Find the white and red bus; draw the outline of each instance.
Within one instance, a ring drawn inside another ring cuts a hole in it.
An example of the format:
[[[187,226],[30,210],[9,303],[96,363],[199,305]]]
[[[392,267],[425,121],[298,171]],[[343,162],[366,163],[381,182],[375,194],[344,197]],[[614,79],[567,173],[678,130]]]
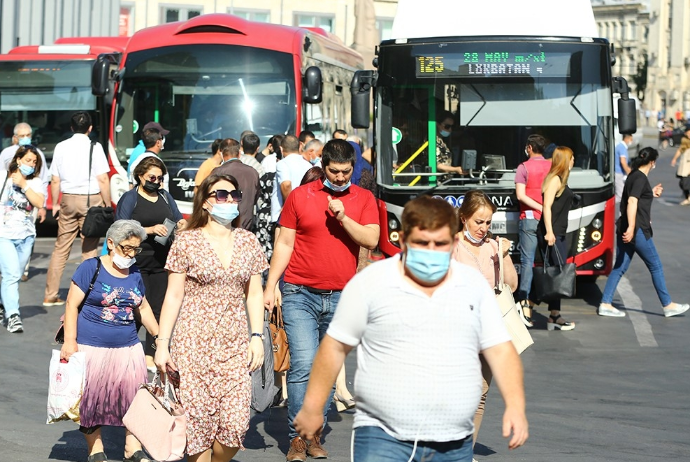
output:
[[[375,145],[377,153],[377,181],[381,229],[380,249],[388,256],[400,251],[401,213],[406,202],[420,194],[433,194],[459,208],[467,191],[481,188],[498,208],[492,223],[493,232],[518,242],[519,206],[515,193],[515,176],[518,165],[526,159],[524,151],[528,135],[539,133],[555,145],[570,146],[575,155],[575,165],[569,177],[569,185],[580,198],[569,213],[567,244],[570,258],[577,266],[578,275],[609,274],[613,261],[615,218],[614,189],[614,124],[613,95],[621,92],[617,122],[621,132],[635,132],[635,106],[624,79],[611,75],[615,56],[609,41],[598,37],[590,0],[565,1],[533,0],[492,2],[492,13],[487,15],[484,3],[431,0],[422,4],[414,0],[400,0],[391,40],[383,41],[377,51],[375,71],[358,71],[352,84],[354,125],[361,128],[369,127],[369,101],[373,88]],[[442,135],[452,154],[452,166],[462,166],[464,175],[446,175],[437,169],[436,144],[440,111],[450,111],[454,122],[452,133]],[[511,250],[514,262],[520,262],[516,245]]]
[[[91,114],[94,124],[93,136],[105,146],[107,133],[104,129],[110,110],[108,97],[99,99],[91,92],[92,67],[100,55],[103,60],[107,55],[112,63],[117,62],[129,39],[125,37],[77,37],[58,39],[53,45],[16,47],[0,57],[0,149],[11,145],[14,125],[20,122],[30,123],[33,133],[32,142],[42,150],[50,163],[54,148],[57,143],[71,136],[70,119],[74,112],[87,111]],[[51,209],[51,200],[47,205]]]
[[[116,77],[117,83],[110,128],[113,202],[128,189],[125,167],[132,149],[139,143],[143,126],[150,121],[156,121],[169,131],[162,156],[170,174],[170,191],[184,214],[191,213],[195,174],[199,166],[208,156],[213,139],[230,137],[238,139],[243,130],[252,130],[260,136],[263,145],[274,134],[298,134],[307,128],[324,140],[337,128],[350,130],[351,124],[349,84],[355,71],[364,69],[361,56],[321,29],[308,29],[252,22],[227,14],[206,14],[185,21],[151,27],[134,33],[127,47]],[[105,81],[94,82],[94,88],[105,87]],[[108,73],[101,73],[104,80]]]

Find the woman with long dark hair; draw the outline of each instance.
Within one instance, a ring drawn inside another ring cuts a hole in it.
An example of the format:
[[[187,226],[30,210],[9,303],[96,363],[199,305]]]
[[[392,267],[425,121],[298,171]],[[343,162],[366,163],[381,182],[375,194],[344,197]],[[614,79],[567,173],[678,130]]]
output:
[[[651,223],[651,206],[654,198],[662,195],[663,187],[660,183],[652,188],[648,178],[649,172],[654,169],[659,155],[656,149],[649,147],[641,149],[638,155],[631,163],[631,171],[626,180],[620,206],[621,214],[617,228],[617,255],[614,267],[608,278],[598,310],[599,316],[624,317],[626,313],[611,306],[618,283],[627,270],[635,253],[641,257],[650,272],[654,286],[666,317],[676,316],[690,310],[690,305],[674,303],[667,290],[662,265],[654,244]]]
[[[45,193],[40,174],[42,167],[42,159],[36,147],[29,145],[19,147],[10,163],[9,170],[0,172],[0,245],[0,271],[2,275],[0,290],[4,304],[4,312],[0,306],[0,324],[7,318],[7,330],[12,333],[22,333],[23,329],[19,308],[19,282],[31,253],[36,234],[34,209],[44,207]]]
[[[129,219],[138,221],[144,228],[148,236],[141,244],[142,251],[137,257],[137,263],[146,291],[146,296],[157,321],[158,321],[167,288],[168,276],[165,270],[165,264],[172,241],[172,233],[164,223],[174,223],[178,230],[182,230],[186,223],[172,195],[162,187],[164,177],[168,172],[162,160],[154,155],[143,159],[133,170],[134,188],[123,194],[116,207],[116,220]],[[145,347],[147,369],[155,371],[153,359],[155,352],[153,347],[154,339],[148,332]]]
[[[180,370],[180,400],[184,405],[187,422],[187,452],[190,462],[205,461],[229,461],[241,447],[249,425],[251,389],[250,372],[262,366],[264,357],[262,338],[264,314],[261,274],[269,266],[255,234],[239,227],[240,220],[238,204],[242,199],[237,180],[227,174],[212,174],[200,184],[194,199],[193,212],[184,231],[178,233],[169,253],[166,268],[169,273],[168,287],[161,315],[155,362],[160,371]]]
[[[543,206],[542,216],[537,229],[538,248],[545,252],[548,248],[548,261],[543,264],[558,265],[560,260],[556,254],[558,251],[563,261],[567,258],[567,251],[565,242],[568,222],[568,216],[574,195],[567,184],[570,171],[574,164],[574,157],[573,152],[569,147],[559,146],[553,151],[552,164],[549,172],[545,178],[542,186]],[[561,300],[557,299],[549,302],[550,315],[547,324],[547,330],[559,330],[568,331],[575,329],[575,323],[563,319],[560,314]]]

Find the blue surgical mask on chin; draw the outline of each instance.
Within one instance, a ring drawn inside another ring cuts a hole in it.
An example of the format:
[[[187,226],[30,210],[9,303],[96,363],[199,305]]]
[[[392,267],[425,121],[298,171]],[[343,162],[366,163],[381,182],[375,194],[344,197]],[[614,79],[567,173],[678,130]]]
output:
[[[403,259],[404,265],[416,279],[425,283],[434,283],[439,281],[445,277],[449,270],[451,257],[451,253],[446,251],[439,251],[407,247]]]
[[[35,169],[36,168],[29,166],[25,165],[21,165],[18,167],[21,174],[26,177],[34,173]]]
[[[351,185],[351,181],[349,181],[343,185],[339,186],[333,185],[328,179],[324,179],[323,183],[325,187],[329,188],[330,189],[335,192],[342,192],[347,190]]]
[[[31,145],[32,141],[32,139],[33,138],[29,137],[18,138],[18,145],[20,146],[24,146]]]
[[[317,165],[319,163],[320,159],[319,157],[314,157],[316,158],[310,159],[310,163],[313,165]]]
[[[446,131],[442,130],[440,132],[440,136],[445,138],[449,136],[450,136],[451,132],[450,131]]]
[[[239,216],[238,204],[234,203],[226,203],[222,204],[218,204],[212,205],[212,208],[210,212],[211,217],[215,220],[220,224],[224,226],[229,226],[236,217]]]

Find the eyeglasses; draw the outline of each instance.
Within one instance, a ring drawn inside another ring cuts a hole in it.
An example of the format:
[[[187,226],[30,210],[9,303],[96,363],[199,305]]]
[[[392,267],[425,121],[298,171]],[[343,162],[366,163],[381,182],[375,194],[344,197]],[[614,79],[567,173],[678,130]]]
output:
[[[27,133],[29,134],[16,134],[15,136],[20,139],[23,138],[30,138],[32,137],[32,133]]]
[[[146,179],[151,182],[154,183],[162,183],[164,180],[164,176],[160,176],[150,175],[149,176],[144,179]]]
[[[218,189],[209,193],[209,197],[215,197],[218,204],[227,203],[229,196],[233,202],[238,203],[242,201],[242,196],[241,191],[235,190],[230,191],[222,189]]]
[[[140,247],[124,246],[120,244],[118,244],[118,246],[123,253],[128,255],[134,253],[132,254],[137,255],[141,253],[143,249]]]
[[[441,124],[441,127],[445,129],[452,129],[454,125],[452,124]]]

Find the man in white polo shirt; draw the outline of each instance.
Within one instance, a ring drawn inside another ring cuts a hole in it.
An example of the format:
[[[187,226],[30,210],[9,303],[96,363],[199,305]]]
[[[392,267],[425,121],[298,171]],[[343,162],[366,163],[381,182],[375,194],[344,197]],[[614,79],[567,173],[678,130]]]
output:
[[[355,386],[357,408],[354,420],[354,460],[361,462],[388,462],[409,460],[472,461],[473,418],[478,405],[482,389],[481,367],[478,354],[482,353],[490,366],[506,405],[503,421],[503,437],[513,436],[508,443],[511,449],[521,446],[528,437],[528,425],[526,420],[522,365],[504,325],[494,294],[478,270],[451,260],[458,220],[453,207],[444,201],[422,196],[407,203],[402,216],[402,254],[371,265],[356,275],[343,290],[333,319],[315,357],[303,405],[293,424],[304,440],[310,440],[322,430],[324,406],[346,355],[357,346],[357,368]]]
[[[51,306],[64,304],[64,300],[60,299],[58,295],[61,278],[74,241],[81,229],[87,212],[87,200],[92,207],[111,203],[108,177],[109,167],[103,148],[98,142],[94,144],[90,173],[88,169],[91,145],[89,137],[92,127],[91,116],[86,112],[76,112],[71,119],[71,128],[74,133],[72,137],[57,144],[54,151],[51,169],[51,190],[53,206],[53,212],[58,224],[58,234],[48,270],[43,306]],[[82,237],[82,259],[96,257],[99,238],[90,238]],[[60,192],[62,197],[59,203]]]

